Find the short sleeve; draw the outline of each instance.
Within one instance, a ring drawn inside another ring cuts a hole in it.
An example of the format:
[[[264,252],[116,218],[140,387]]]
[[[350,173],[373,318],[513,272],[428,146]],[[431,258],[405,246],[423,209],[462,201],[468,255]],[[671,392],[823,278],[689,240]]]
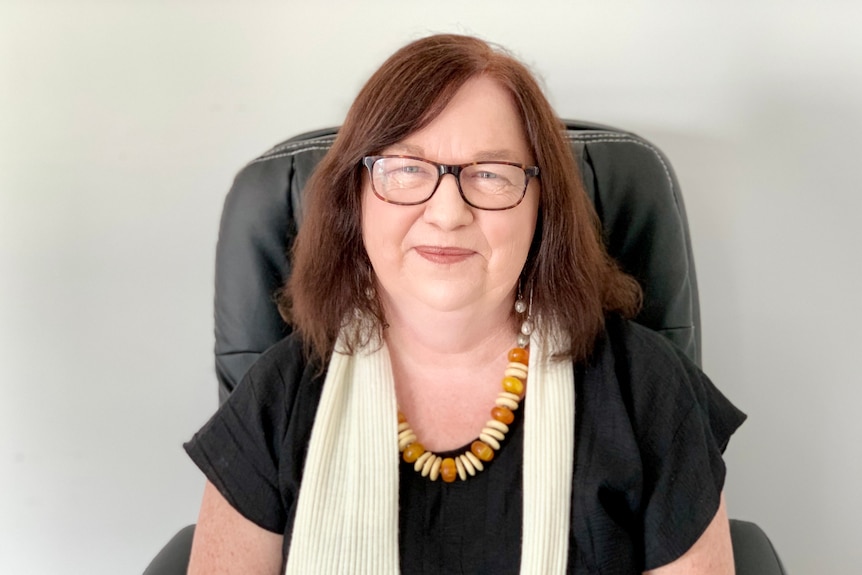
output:
[[[292,390],[301,376],[301,367],[298,356],[286,340],[261,356],[221,407],[184,447],[187,453],[208,479],[240,514],[264,529],[280,534],[284,532],[287,514],[281,487],[281,450],[290,417]]]
[[[703,533],[718,509],[726,473],[722,455],[732,434],[746,418],[681,351],[658,335],[630,323],[627,353],[629,396],[633,428],[640,452],[643,476],[641,504],[645,570],[668,564],[683,555]]]

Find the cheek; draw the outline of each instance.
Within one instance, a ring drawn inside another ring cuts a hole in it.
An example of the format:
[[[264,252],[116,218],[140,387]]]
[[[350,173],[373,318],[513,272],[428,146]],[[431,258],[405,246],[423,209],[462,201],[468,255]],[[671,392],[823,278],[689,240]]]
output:
[[[375,267],[386,264],[399,257],[405,235],[410,228],[409,208],[401,206],[394,206],[381,201],[375,197],[369,191],[363,196],[362,219],[362,235],[366,251]]]
[[[524,205],[524,210],[517,213],[513,213],[511,218],[486,228],[486,236],[493,249],[495,262],[493,267],[507,276],[517,277],[525,265],[536,228],[537,205],[533,204]]]
[[[531,243],[534,228],[533,224],[521,222],[510,222],[505,225],[497,226],[486,231],[486,236],[492,249],[493,257],[493,268],[507,275],[518,275],[525,264]]]

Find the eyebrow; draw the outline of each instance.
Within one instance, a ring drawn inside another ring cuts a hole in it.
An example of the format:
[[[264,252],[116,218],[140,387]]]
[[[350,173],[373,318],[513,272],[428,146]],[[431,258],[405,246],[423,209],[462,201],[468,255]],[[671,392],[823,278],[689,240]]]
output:
[[[497,149],[495,150],[482,150],[473,155],[473,161],[503,161],[516,162],[518,156],[515,152],[505,149]],[[425,158],[425,152],[422,147],[409,144],[400,143],[392,145],[391,149],[397,153],[402,153]]]

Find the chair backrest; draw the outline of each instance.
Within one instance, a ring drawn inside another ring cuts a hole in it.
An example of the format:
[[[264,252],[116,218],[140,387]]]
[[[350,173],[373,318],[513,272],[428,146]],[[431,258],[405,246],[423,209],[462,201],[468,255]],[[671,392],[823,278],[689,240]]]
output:
[[[566,121],[566,134],[578,162],[587,191],[602,222],[605,242],[610,252],[626,271],[638,279],[644,290],[644,306],[636,320],[668,337],[696,362],[700,363],[700,319],[696,277],[684,204],[675,175],[666,157],[651,143],[631,133],[591,123]],[[287,255],[302,218],[303,189],[312,171],[331,146],[338,130],[334,128],[301,134],[278,145],[244,167],[237,176],[225,202],[219,233],[216,264],[215,316],[215,349],[220,401],[224,401],[257,357],[290,332],[275,307],[274,294],[291,271]]]

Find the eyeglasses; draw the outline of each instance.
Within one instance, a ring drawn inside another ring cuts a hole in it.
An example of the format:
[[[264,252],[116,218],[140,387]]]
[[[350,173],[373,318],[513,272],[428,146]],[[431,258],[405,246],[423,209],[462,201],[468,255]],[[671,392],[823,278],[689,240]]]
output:
[[[361,163],[368,169],[374,194],[383,201],[399,205],[416,205],[428,201],[436,191],[444,175],[451,174],[456,178],[460,195],[467,204],[475,208],[486,210],[504,210],[514,208],[523,200],[530,179],[539,175],[539,167],[506,162],[483,161],[457,165],[441,164],[417,157],[397,155],[365,156]]]

